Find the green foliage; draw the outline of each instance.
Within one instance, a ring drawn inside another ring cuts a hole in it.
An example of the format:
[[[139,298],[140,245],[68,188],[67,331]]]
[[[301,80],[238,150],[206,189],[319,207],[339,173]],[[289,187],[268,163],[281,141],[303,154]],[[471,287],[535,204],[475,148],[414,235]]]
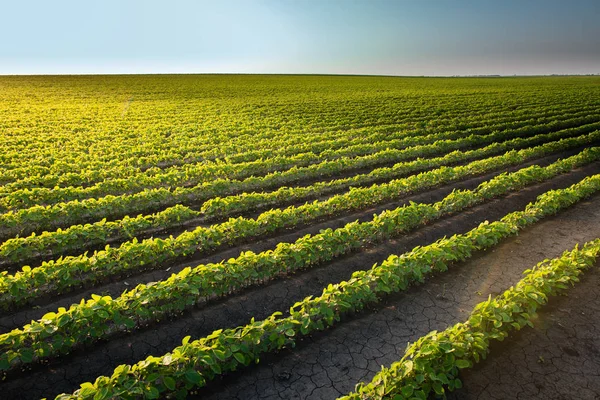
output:
[[[79,304],[47,314],[40,320],[6,334],[0,335],[0,362],[8,368],[6,362],[19,352],[21,347],[34,349],[39,359],[67,352],[74,346],[90,343],[119,331],[128,330],[182,311],[204,299],[225,296],[257,283],[263,283],[276,277],[313,266],[360,248],[367,244],[396,236],[443,216],[455,213],[494,197],[552,177],[600,158],[600,148],[593,147],[543,168],[534,165],[509,174],[501,174],[481,184],[474,191],[454,191],[439,202],[430,205],[414,203],[375,215],[371,221],[360,223],[354,222],[335,230],[327,229],[316,235],[302,237],[294,243],[280,243],[275,250],[261,253],[245,252],[237,258],[215,264],[201,265],[193,269],[189,267],[163,281],[140,285],[116,298],[95,295]],[[513,233],[524,225],[521,221],[526,220],[528,224],[535,221],[535,213],[526,217],[512,218],[514,225],[494,223],[479,226],[474,244],[457,236],[413,251],[428,269],[411,268],[410,276],[397,267],[377,270],[375,292],[388,293],[407,287],[411,281],[421,281],[426,274],[434,270],[443,271],[447,268],[447,262],[465,259],[474,249],[492,247],[501,238]],[[550,193],[555,211],[595,190],[599,178],[594,177],[577,192]],[[330,326],[338,318],[332,309],[325,308],[320,311],[326,316],[323,322]],[[33,357],[14,357],[13,368],[33,361]],[[285,332],[290,338],[296,334],[291,328]],[[309,328],[306,321],[300,322],[305,331]],[[350,302],[343,300],[343,306],[357,300],[351,297]],[[23,275],[29,279],[35,279],[35,275]],[[245,358],[239,358],[240,363],[245,364]],[[78,282],[82,278],[76,277],[72,282]],[[21,274],[32,274],[31,269]],[[53,345],[47,348],[50,339]]]
[[[5,311],[130,274],[178,263],[194,254],[204,254],[348,212],[378,206],[413,193],[497,171],[558,152],[596,145],[600,140],[600,121],[597,78],[433,79],[376,77],[194,76],[53,77],[0,77],[0,265],[15,272],[0,271],[0,307]],[[599,148],[592,148],[544,168],[534,166],[509,174],[502,174],[471,191],[457,190],[436,204],[410,204],[334,230],[329,229],[259,254],[245,252],[224,262],[185,269],[160,282],[137,286],[116,297],[94,295],[0,336],[0,371],[16,371],[139,327],[177,315],[190,307],[327,261],[379,241],[386,240],[442,217],[598,160]],[[182,398],[218,375],[256,363],[264,353],[294,345],[302,336],[337,324],[343,314],[360,309],[471,256],[474,251],[492,247],[503,238],[598,191],[600,178],[596,175],[568,189],[548,192],[527,208],[494,222],[389,259],[369,270],[356,272],[348,281],[326,287],[320,296],[307,298],[282,313],[232,329],[219,330],[197,341],[188,336],[170,353],[115,368],[113,374],[81,385],[79,392],[61,398]],[[474,313],[465,331],[448,336],[436,332],[424,339],[402,366],[402,386],[389,374],[375,390],[377,396],[389,389],[394,398],[421,398],[461,387],[456,373],[484,357],[486,340],[501,339],[506,332],[529,323],[530,304],[546,301],[546,276],[539,275],[524,288],[526,305],[501,308],[492,299]],[[141,240],[168,229],[204,225],[175,237]],[[562,276],[554,286],[564,288],[572,279]],[[86,249],[105,247],[102,251],[81,254]],[[256,219],[239,216],[261,211]]]
[[[489,351],[489,345],[492,340],[503,340],[510,332],[530,325],[538,307],[546,303],[548,296],[554,295],[567,289],[568,285],[578,282],[578,276],[594,264],[600,253],[600,238],[587,243],[580,249],[576,246],[574,250],[565,252],[556,259],[543,261],[532,269],[525,271],[525,277],[514,286],[495,298],[491,298],[475,306],[468,320],[457,324],[441,332],[434,331],[420,338],[408,347],[402,359],[379,372],[370,383],[357,385],[355,392],[340,398],[345,400],[380,399],[413,399],[416,392],[423,393],[425,398],[432,393],[442,397],[447,389],[451,391],[463,387],[458,375],[460,369],[468,368],[486,357]],[[554,193],[547,193],[538,200],[546,205]],[[550,201],[560,201],[557,197]]]
[[[338,322],[341,314],[362,309],[366,304],[377,301],[391,291],[396,292],[422,280],[424,275],[437,271],[445,271],[449,264],[469,258],[473,252],[494,246],[500,239],[516,234],[520,229],[573,204],[600,190],[600,175],[594,175],[568,188],[548,192],[526,207],[525,211],[510,213],[499,221],[483,224],[465,234],[441,239],[431,245],[420,247],[400,256],[391,256],[380,265],[375,265],[371,270],[355,272],[350,280],[326,287],[320,297],[309,297],[293,305],[287,318],[278,311],[266,319],[232,329],[219,330],[206,337],[193,341],[185,339],[183,345],[161,357],[151,357],[125,369],[129,372],[126,378],[116,372],[110,377],[100,377],[92,385],[95,390],[108,389],[111,394],[124,393],[124,388],[154,386],[159,392],[188,391],[193,385],[185,375],[191,367],[204,377],[195,385],[201,386],[216,375],[236,369],[258,359],[261,354],[294,345],[297,336],[324,329]],[[510,302],[497,308],[491,299],[476,308],[468,324],[459,324],[448,331],[431,333],[409,347],[403,361],[377,375],[369,385],[360,386],[352,398],[381,398],[389,394],[403,396],[402,387],[408,396],[425,398],[430,391],[442,395],[447,387],[455,388],[461,386],[456,377],[459,369],[468,367],[485,355],[489,339],[502,339],[515,322],[523,327],[536,306],[544,302],[547,295],[564,286],[566,271],[570,270],[564,258],[579,260],[580,253],[585,261],[576,265],[591,265],[600,250],[600,238],[572,257],[565,254],[557,264],[552,264],[553,271],[560,264],[563,268],[550,283],[546,283],[547,272],[527,272],[532,276],[524,278],[524,283],[516,286],[524,303],[515,304],[513,295],[504,295]],[[173,378],[174,388],[153,384],[155,377]],[[87,398],[83,387],[72,395],[61,395],[60,399]],[[483,326],[486,330],[471,329],[476,326]]]
[[[160,239],[126,242],[116,249],[107,245],[106,250],[76,257],[68,257],[50,261],[28,271],[23,270],[13,275],[0,274],[0,307],[9,308],[45,294],[68,291],[80,286],[92,284],[108,277],[117,276],[131,270],[141,270],[159,266],[166,262],[173,262],[200,251],[207,252],[226,245],[271,234],[279,230],[304,224],[345,211],[362,209],[398,198],[408,193],[433,187],[467,177],[495,170],[499,168],[518,164],[530,158],[581,145],[600,138],[600,131],[587,136],[565,139],[518,151],[510,151],[502,155],[472,162],[464,166],[452,167],[443,167],[386,183],[365,188],[355,189],[320,202],[308,203],[301,206],[267,211],[255,219],[239,217],[220,224],[185,232],[176,238]],[[527,140],[537,140],[535,136]]]
[[[422,137],[426,145],[407,146],[404,140],[387,140],[361,145],[356,149],[352,148],[336,150],[342,155],[331,155],[332,161],[321,161],[317,155],[300,154],[287,159],[276,158],[251,162],[252,168],[244,164],[220,164],[216,165],[231,173],[238,168],[245,173],[239,176],[208,176],[207,180],[191,187],[179,186],[172,190],[166,187],[144,189],[132,194],[125,188],[126,193],[118,196],[99,194],[85,198],[59,203],[51,206],[42,198],[33,199],[23,208],[10,211],[0,215],[0,238],[68,227],[85,222],[119,218],[127,215],[154,211],[178,204],[192,204],[220,197],[234,195],[255,190],[265,190],[307,179],[321,178],[344,171],[376,166],[386,163],[396,163],[421,157],[436,157],[451,152],[459,152],[450,156],[431,160],[420,160],[421,171],[424,163],[434,167],[497,154],[512,149],[525,147],[595,131],[600,127],[599,116],[591,115],[511,130],[480,135],[466,130],[467,136],[459,139],[443,139],[444,135],[432,134]],[[319,185],[331,190],[340,184],[342,188],[355,184],[365,184],[385,178],[389,179],[399,175],[398,168],[394,168],[330,184]],[[217,199],[205,206],[202,213],[211,216],[234,210],[222,209]],[[58,189],[27,189],[26,193],[46,192],[53,196],[62,191]],[[463,156],[460,151],[488,144],[484,151],[472,151]],[[77,191],[88,190],[87,188],[69,188],[64,190]],[[6,194],[4,201],[10,202],[12,194]],[[408,167],[401,175],[415,171],[413,164],[413,171]],[[143,179],[134,179],[135,184],[142,184]],[[131,233],[125,231],[125,237],[131,237]],[[248,203],[247,194],[241,196]],[[249,177],[241,181],[237,179],[245,176]],[[199,168],[207,168],[204,162]],[[302,188],[295,191],[302,194]],[[16,192],[20,199],[24,197]],[[196,212],[193,217],[201,215]]]

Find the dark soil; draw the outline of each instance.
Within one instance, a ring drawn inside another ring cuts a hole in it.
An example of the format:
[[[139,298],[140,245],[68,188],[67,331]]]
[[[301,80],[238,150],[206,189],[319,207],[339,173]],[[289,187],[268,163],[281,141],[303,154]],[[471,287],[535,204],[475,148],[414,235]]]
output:
[[[600,195],[554,218],[539,223],[516,239],[509,240],[495,251],[486,253],[435,278],[425,285],[394,296],[372,310],[347,319],[336,328],[307,338],[296,349],[265,357],[261,365],[245,370],[243,374],[232,374],[210,385],[202,394],[216,398],[307,398],[329,397],[350,391],[358,380],[370,378],[380,367],[396,360],[408,340],[413,340],[432,329],[444,329],[447,325],[464,319],[474,304],[486,298],[488,293],[498,293],[520,278],[519,273],[543,258],[555,256],[578,241],[583,241],[600,235]],[[521,209],[539,194],[550,189],[568,186],[586,176],[600,171],[600,165],[595,164],[440,221],[401,238],[337,260],[320,268],[315,268],[209,305],[205,308],[191,311],[182,316],[77,352],[34,369],[0,384],[0,391],[9,399],[51,397],[61,392],[72,392],[80,383],[111,372],[118,364],[135,362],[151,354],[163,354],[179,344],[183,336],[202,337],[216,329],[246,324],[252,316],[260,320],[278,310],[285,310],[293,303],[309,295],[318,295],[327,284],[347,279],[353,271],[368,268],[392,254],[399,254],[447,235],[466,232],[485,219],[496,219],[511,211]],[[443,188],[413,197],[423,201],[432,201],[450,188]],[[328,227],[338,227],[358,217],[354,216],[327,222]],[[265,240],[262,245],[268,248],[285,239],[279,237],[270,242]],[[375,210],[369,210],[362,218],[368,218]],[[26,319],[24,314],[15,314],[15,318]],[[216,259],[228,257],[227,253],[221,253]],[[535,243],[535,251],[531,251],[531,243]],[[39,315],[44,310],[33,310]]]

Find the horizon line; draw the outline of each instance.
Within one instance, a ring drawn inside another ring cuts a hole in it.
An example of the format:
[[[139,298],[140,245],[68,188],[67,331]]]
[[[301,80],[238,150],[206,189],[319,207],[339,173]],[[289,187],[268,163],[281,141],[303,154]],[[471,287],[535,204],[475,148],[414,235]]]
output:
[[[527,77],[547,77],[560,76],[564,77],[573,76],[600,76],[600,72],[596,73],[564,73],[542,74],[473,74],[463,75],[459,74],[445,75],[405,75],[383,74],[355,74],[333,73],[271,73],[267,72],[261,73],[233,72],[162,72],[140,73],[126,73],[109,72],[105,73],[52,73],[48,74],[42,73],[26,73],[22,74],[18,73],[0,73],[0,77],[32,77],[75,76],[144,76],[167,75],[220,75],[269,76],[320,76],[375,77],[419,78],[482,78]]]

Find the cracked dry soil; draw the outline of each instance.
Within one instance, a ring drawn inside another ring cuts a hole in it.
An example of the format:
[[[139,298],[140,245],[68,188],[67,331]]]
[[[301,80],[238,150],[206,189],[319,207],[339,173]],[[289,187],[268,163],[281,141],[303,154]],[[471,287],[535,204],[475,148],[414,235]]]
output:
[[[491,399],[542,399],[565,400],[571,399],[592,400],[600,399],[600,262],[583,275],[581,281],[569,290],[565,295],[551,298],[548,304],[540,310],[532,328],[528,328],[511,335],[503,342],[494,344],[487,359],[470,370],[462,370],[463,388],[447,397],[452,400]]]
[[[523,271],[546,258],[556,257],[576,244],[600,237],[600,196],[596,196],[555,217],[542,222],[503,243],[493,251],[486,252],[467,262],[456,265],[447,272],[431,278],[424,284],[388,298],[377,307],[350,318],[333,329],[308,337],[295,348],[264,359],[258,366],[224,378],[198,393],[196,398],[211,399],[332,399],[352,391],[357,382],[370,380],[382,367],[399,359],[407,344],[432,330],[441,330],[457,322],[465,320],[474,306],[488,296],[498,294],[519,280]],[[554,300],[536,322],[536,329],[526,330],[500,346],[495,346],[487,362],[465,374],[465,388],[453,395],[452,399],[543,399],[600,399],[599,365],[600,353],[600,273],[597,265],[567,297]]]

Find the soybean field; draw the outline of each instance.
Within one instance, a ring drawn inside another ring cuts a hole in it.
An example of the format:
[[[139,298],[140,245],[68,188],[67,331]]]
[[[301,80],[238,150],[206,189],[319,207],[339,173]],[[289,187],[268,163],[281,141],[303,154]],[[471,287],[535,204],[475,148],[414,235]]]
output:
[[[495,399],[600,398],[600,76],[438,78],[363,76],[267,75],[86,75],[77,76],[0,76],[0,399],[129,399],[133,398],[252,399]]]

